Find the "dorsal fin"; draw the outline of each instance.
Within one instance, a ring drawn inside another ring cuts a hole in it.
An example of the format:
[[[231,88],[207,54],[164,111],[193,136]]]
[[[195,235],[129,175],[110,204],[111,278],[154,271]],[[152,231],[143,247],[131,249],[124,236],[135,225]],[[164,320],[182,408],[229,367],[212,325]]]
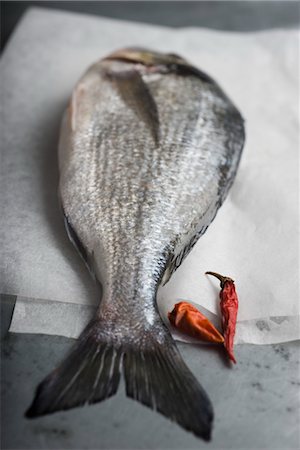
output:
[[[158,146],[159,140],[159,117],[156,103],[148,87],[137,70],[133,69],[117,72],[109,72],[107,75],[109,79],[113,82],[120,96],[124,102],[136,115],[139,118],[144,122],[149,129],[156,145]]]

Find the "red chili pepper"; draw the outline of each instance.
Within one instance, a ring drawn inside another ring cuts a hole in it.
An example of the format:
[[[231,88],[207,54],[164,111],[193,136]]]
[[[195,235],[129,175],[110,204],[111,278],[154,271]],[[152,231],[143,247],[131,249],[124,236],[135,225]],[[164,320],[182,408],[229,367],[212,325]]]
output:
[[[230,278],[219,274],[214,272],[206,272],[206,274],[214,276],[220,280],[221,291],[219,295],[220,297],[220,305],[222,317],[222,323],[224,338],[225,340],[224,345],[229,357],[232,362],[237,363],[233,352],[235,329],[236,331],[236,326],[238,307],[238,299],[235,288],[234,281]]]
[[[216,343],[224,343],[224,338],[209,320],[197,309],[193,306],[187,302],[178,302],[172,311],[168,313],[168,317],[172,325],[184,333],[192,337],[194,337],[204,341]]]

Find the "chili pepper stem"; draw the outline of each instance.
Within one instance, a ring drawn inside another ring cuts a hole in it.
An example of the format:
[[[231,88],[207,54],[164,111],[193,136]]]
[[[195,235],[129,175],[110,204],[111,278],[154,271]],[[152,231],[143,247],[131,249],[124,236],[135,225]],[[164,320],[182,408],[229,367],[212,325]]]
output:
[[[223,288],[226,281],[234,282],[234,280],[229,277],[220,275],[221,274],[214,272],[210,271],[206,271],[205,274],[214,276],[215,277],[220,280],[220,287]]]

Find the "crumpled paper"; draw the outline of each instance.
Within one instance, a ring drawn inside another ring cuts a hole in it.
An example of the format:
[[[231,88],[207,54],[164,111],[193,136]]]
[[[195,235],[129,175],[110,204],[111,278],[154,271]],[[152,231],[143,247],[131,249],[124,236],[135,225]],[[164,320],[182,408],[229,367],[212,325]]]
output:
[[[268,343],[299,339],[299,305],[298,284],[297,221],[298,101],[297,49],[298,32],[294,30],[276,30],[243,34],[191,28],[173,29],[41,9],[32,9],[22,20],[7,47],[0,63],[1,79],[1,105],[3,153],[1,187],[3,207],[1,230],[3,255],[0,293],[19,295],[10,331],[57,334],[76,338],[99,299],[99,294],[85,267],[66,237],[57,199],[57,147],[60,120],[74,84],[91,63],[118,48],[126,46],[143,46],[153,49],[181,54],[216,80],[241,111],[246,123],[246,144],[237,177],[228,197],[214,221],[167,285],[159,290],[158,302],[163,318],[181,298],[200,306],[219,322],[219,283],[203,274],[209,269],[235,278],[240,303],[236,342]],[[60,308],[65,314],[59,314],[55,308]]]

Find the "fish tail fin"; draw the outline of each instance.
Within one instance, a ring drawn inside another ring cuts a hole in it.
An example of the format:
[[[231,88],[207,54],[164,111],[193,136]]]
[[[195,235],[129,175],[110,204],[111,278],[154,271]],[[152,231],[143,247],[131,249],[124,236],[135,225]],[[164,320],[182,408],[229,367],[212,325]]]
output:
[[[157,411],[202,439],[209,441],[211,437],[211,433],[213,417],[213,411],[211,403],[206,393],[184,362],[177,349],[172,337],[167,335],[168,344],[156,342],[147,346],[145,350],[133,349],[126,352],[124,359],[124,371],[127,396]]]
[[[27,418],[32,418],[62,410],[66,410],[78,406],[99,402],[114,395],[117,391],[120,379],[120,372],[122,353],[121,347],[105,338],[104,330],[98,320],[93,320],[89,324],[70,353],[60,366],[50,373],[40,384],[37,388],[33,402],[25,414]]]
[[[165,326],[158,331],[148,330],[137,345],[138,339],[122,338],[114,331],[114,325],[96,318],[87,327],[65,360],[41,382],[36,391],[35,398],[26,413],[27,418],[32,418],[62,410],[66,410],[77,406],[99,402],[114,395],[118,389],[122,366],[125,379],[126,391],[127,396],[160,413],[196,435],[206,440],[210,439],[213,415],[211,403],[206,393],[187,367],[182,359],[170,334]]]

